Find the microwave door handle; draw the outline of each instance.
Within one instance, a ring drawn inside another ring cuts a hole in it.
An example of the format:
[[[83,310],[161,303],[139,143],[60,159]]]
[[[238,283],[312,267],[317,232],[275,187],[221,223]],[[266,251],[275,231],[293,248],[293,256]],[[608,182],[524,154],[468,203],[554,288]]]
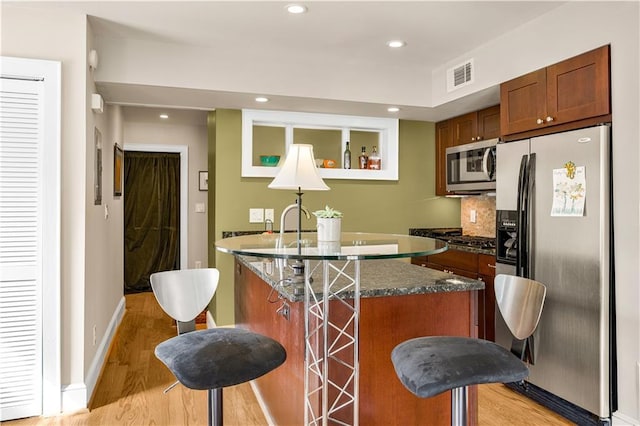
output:
[[[483,166],[482,164],[484,174],[486,175],[487,180],[492,180],[492,175],[494,174],[494,170],[489,170],[489,159],[494,156],[492,148],[487,148],[484,153],[483,160]],[[495,164],[495,160],[493,163]]]

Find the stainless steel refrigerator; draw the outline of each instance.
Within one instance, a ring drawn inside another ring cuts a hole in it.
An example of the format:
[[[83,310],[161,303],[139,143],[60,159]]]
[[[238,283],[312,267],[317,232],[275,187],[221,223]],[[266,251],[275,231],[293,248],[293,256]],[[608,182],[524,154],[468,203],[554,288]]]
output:
[[[517,389],[578,423],[606,423],[616,407],[615,382],[615,314],[614,297],[610,161],[610,125],[592,127],[511,142],[497,144],[496,206],[497,212],[497,272],[528,277],[547,285],[547,297],[539,325],[533,338],[533,362],[528,380]],[[496,308],[496,342],[511,348],[512,338]]]

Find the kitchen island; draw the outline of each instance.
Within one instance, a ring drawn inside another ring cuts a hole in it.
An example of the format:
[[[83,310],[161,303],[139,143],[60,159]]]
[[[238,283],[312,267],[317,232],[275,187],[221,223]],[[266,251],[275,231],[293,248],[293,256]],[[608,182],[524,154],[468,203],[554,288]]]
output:
[[[355,318],[348,303],[349,293],[326,299],[332,318],[326,333],[330,348],[355,356],[357,368],[353,369],[334,356],[326,357],[327,363],[314,364],[304,357],[310,343],[309,331],[314,329],[317,318],[309,313],[308,301],[293,290],[293,284],[284,286],[277,266],[279,259],[248,257],[229,250],[236,255],[235,278],[236,325],[271,337],[281,342],[287,351],[287,361],[278,369],[255,381],[255,387],[274,423],[280,425],[313,423],[313,419],[305,418],[305,406],[325,403],[314,391],[318,386],[317,379],[305,377],[309,369],[325,369],[328,397],[332,407],[345,405],[326,422],[331,425],[336,421],[365,424],[449,424],[450,402],[448,393],[429,399],[418,399],[405,389],[397,378],[390,360],[391,350],[399,343],[410,338],[428,335],[476,336],[476,291],[484,288],[481,282],[413,265],[384,257],[354,262],[359,280],[358,297],[354,298],[358,314]],[[343,274],[343,267],[353,266],[349,260],[342,261],[333,259],[334,269],[319,269],[322,280],[316,279],[311,286],[311,299],[326,294],[321,281],[327,289],[325,275],[329,275],[329,281],[339,281],[352,273]],[[325,263],[317,257],[307,262],[309,283],[318,272],[317,266]],[[472,419],[475,415],[476,400],[474,393],[470,395]],[[397,237],[402,247],[404,240],[416,237]],[[340,317],[346,318],[342,326],[333,326],[341,323]],[[411,252],[401,247],[398,252]],[[323,340],[319,334],[315,340]],[[352,407],[358,407],[355,415]],[[305,317],[308,324],[305,332]],[[353,399],[360,402],[352,405]]]

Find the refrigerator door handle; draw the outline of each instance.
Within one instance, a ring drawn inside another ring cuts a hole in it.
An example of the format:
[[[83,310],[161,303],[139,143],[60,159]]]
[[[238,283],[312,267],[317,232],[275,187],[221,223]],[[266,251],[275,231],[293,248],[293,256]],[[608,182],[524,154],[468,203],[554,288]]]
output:
[[[523,244],[523,237],[524,233],[523,222],[523,203],[524,193],[526,190],[526,176],[528,161],[528,156],[523,154],[521,161],[518,180],[517,199],[517,219],[516,234],[517,238],[516,245],[516,276],[522,276],[522,261],[524,249]]]
[[[526,171],[525,183],[523,199],[523,224],[522,231],[521,248],[523,256],[522,261],[522,276],[528,278],[532,278],[531,268],[532,256],[532,237],[533,233],[531,228],[533,223],[532,219],[533,197],[533,189],[535,182],[535,170],[536,154],[531,152]]]

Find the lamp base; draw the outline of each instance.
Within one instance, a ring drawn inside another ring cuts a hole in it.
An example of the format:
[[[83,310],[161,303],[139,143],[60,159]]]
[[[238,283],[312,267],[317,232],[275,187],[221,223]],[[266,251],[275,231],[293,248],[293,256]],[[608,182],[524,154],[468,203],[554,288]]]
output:
[[[293,270],[293,275],[289,277],[289,283],[293,285],[293,295],[304,295],[305,275],[305,266],[303,262],[298,259],[291,267]],[[309,280],[312,282],[312,278],[310,276]]]

